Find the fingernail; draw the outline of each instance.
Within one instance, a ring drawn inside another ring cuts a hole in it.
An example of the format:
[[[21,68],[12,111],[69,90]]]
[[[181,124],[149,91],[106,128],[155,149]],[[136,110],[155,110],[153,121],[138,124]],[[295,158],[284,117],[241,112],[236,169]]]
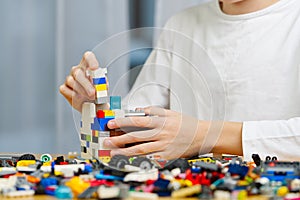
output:
[[[116,126],[116,122],[114,120],[110,120],[108,123],[109,128],[115,128]]]
[[[112,147],[113,146],[111,140],[109,139],[105,139],[103,143],[104,147]]]

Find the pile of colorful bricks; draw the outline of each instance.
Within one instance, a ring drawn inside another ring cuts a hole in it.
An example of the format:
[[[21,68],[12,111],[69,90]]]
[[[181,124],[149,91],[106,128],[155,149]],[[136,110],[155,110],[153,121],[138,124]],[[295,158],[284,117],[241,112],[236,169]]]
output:
[[[161,160],[151,160],[145,157],[137,157],[129,158],[125,156],[119,155],[112,157],[108,164],[102,163],[97,160],[87,160],[81,159],[75,154],[71,154],[67,157],[60,156],[53,159],[50,154],[44,154],[38,160],[33,154],[27,154],[20,156],[0,156],[0,191],[2,196],[11,197],[27,196],[41,194],[50,195],[60,199],[69,198],[74,198],[121,199],[125,198],[134,199],[156,199],[161,196],[170,196],[174,198],[196,197],[200,199],[245,199],[251,196],[262,195],[268,198],[286,199],[293,200],[300,199],[300,167],[299,162],[282,162],[275,159],[259,160],[256,159],[254,163],[246,163],[237,157],[218,159],[211,158],[179,159],[164,162]]]

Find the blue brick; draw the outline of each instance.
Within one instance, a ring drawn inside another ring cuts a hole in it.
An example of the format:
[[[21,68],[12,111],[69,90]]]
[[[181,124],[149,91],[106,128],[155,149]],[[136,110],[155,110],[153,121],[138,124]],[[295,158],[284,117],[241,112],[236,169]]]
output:
[[[91,124],[91,130],[96,130],[101,131],[99,122],[97,118],[94,118],[94,123]]]
[[[89,148],[90,146],[90,142],[86,141],[86,147]]]
[[[106,80],[103,76],[103,78],[93,78],[93,84],[95,85],[102,84],[106,84]]]
[[[121,109],[121,96],[110,96],[110,109],[112,110],[117,109]]]
[[[108,130],[107,125],[108,121],[112,119],[115,119],[113,118],[97,118],[100,125],[100,131],[104,131]]]
[[[228,170],[229,173],[233,174],[237,174],[243,178],[248,172],[249,168],[247,166],[243,166],[236,164],[230,164]]]

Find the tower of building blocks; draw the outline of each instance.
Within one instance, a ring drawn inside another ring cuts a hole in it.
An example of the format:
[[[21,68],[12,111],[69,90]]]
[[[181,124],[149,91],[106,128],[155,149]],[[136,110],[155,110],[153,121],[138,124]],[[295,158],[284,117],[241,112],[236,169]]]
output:
[[[109,91],[108,91],[106,75],[107,75],[107,68],[100,68],[94,71],[87,71],[87,75],[91,78],[93,84],[96,90],[96,98],[94,103],[88,102],[84,102],[82,109],[82,115],[80,132],[81,150],[81,157],[85,159],[97,158],[106,163],[110,161],[110,149],[105,149],[103,145],[104,139],[108,137],[118,136],[125,133],[121,130],[108,130],[107,125],[108,121],[116,118],[120,118],[130,116],[145,116],[145,113],[142,111],[137,112],[131,111],[126,112],[121,109],[121,96],[109,96]],[[107,110],[107,106],[108,102],[110,105],[110,110]]]
[[[91,77],[94,86],[96,90],[96,96],[95,103],[87,102],[84,103],[82,109],[82,114],[80,134],[81,146],[81,157],[86,159],[97,158],[104,162],[110,162],[110,150],[104,148],[103,143],[104,139],[111,136],[110,131],[107,127],[108,121],[115,118],[123,117],[125,116],[125,112],[121,110],[121,97],[117,96],[109,96],[108,91],[106,79],[107,69],[105,68],[99,68],[98,70],[92,71],[88,71],[87,75]],[[110,100],[110,110],[102,110],[102,109]]]

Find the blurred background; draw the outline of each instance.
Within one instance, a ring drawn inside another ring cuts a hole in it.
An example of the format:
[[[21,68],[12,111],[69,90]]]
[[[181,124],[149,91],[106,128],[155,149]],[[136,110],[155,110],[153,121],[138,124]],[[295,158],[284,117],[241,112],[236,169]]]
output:
[[[202,3],[208,0],[87,0],[83,1],[77,0],[0,0],[0,65],[1,69],[0,76],[0,152],[65,153],[72,151],[80,151],[79,137],[75,125],[80,114],[73,110],[57,89],[63,83],[72,66],[77,65],[85,51],[94,49],[99,43],[120,32],[141,27],[163,27],[167,19],[175,13],[185,8]],[[134,51],[125,56],[123,62],[118,62],[113,68],[109,69],[109,79],[112,88],[124,73],[130,72],[122,89],[125,93],[129,90],[138,74],[139,70],[130,71],[134,66],[143,65],[152,48],[148,48],[138,51]],[[152,46],[153,34],[135,34],[130,37],[126,47],[130,50],[140,46]]]

